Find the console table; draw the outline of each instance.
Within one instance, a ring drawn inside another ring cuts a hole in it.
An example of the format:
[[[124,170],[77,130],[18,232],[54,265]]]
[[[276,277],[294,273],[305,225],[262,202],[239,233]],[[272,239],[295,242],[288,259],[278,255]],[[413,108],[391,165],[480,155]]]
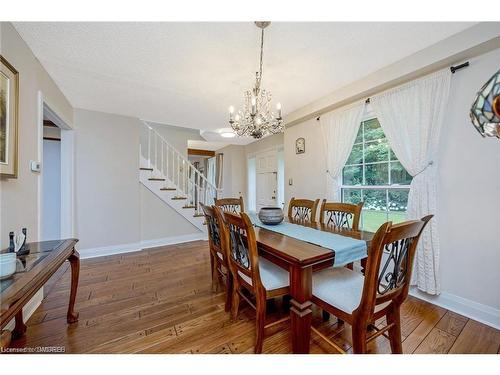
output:
[[[5,347],[9,345],[11,337],[15,339],[23,336],[26,331],[26,327],[24,323],[22,310],[24,306],[61,266],[67,259],[71,267],[71,286],[67,318],[68,323],[78,322],[78,314],[74,310],[80,267],[79,255],[75,248],[78,239],[53,240],[52,241],[34,242],[28,244],[30,250],[29,254],[18,257],[16,273],[7,279],[0,280],[0,320],[1,346]],[[4,327],[14,318],[16,326],[12,332],[4,331]]]

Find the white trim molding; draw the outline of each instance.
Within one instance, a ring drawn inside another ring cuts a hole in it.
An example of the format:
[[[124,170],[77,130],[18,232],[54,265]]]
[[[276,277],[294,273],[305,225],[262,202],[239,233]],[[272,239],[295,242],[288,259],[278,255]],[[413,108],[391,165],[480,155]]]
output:
[[[486,305],[467,299],[458,296],[447,292],[443,292],[439,295],[430,295],[419,290],[415,287],[411,287],[409,294],[415,297],[457,313],[497,329],[500,329],[500,310],[490,306]]]
[[[133,243],[115,245],[83,249],[78,249],[81,259],[85,259],[132,252],[140,251],[146,249],[157,247],[170,245],[201,240],[207,240],[207,233],[201,232],[191,234],[167,237],[163,238],[148,240],[144,240],[139,242]]]

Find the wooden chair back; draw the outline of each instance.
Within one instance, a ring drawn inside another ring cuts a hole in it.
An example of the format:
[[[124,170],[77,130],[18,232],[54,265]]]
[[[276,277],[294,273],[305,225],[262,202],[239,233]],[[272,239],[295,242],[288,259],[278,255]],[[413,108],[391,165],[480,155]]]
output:
[[[288,219],[293,220],[314,223],[316,222],[316,214],[317,208],[319,204],[319,199],[314,200],[304,199],[297,199],[294,197],[292,197],[289,204],[288,209]]]
[[[219,222],[213,207],[208,206],[201,203],[199,203],[204,213],[208,231],[209,245],[210,250],[213,254],[213,255],[217,256],[217,253],[222,254],[223,260],[227,260],[227,254],[222,246],[221,239],[220,227]]]
[[[356,205],[355,204],[331,202],[327,202],[326,199],[323,199],[320,211],[320,223],[326,225],[333,226],[337,228],[343,228],[351,230],[358,231],[362,208],[363,206],[363,201]]]
[[[231,198],[215,199],[215,206],[217,206],[221,208],[224,212],[228,212],[238,214],[236,213],[244,212],[244,204],[243,199],[241,196],[238,198]]]
[[[228,255],[228,264],[233,276],[234,284],[236,288],[243,283],[248,289],[256,294],[265,292],[260,277],[257,245],[254,228],[247,214],[243,212],[239,214],[235,214],[228,212],[223,212],[219,207],[215,207],[216,216],[221,224],[221,243],[223,248],[225,248]],[[243,276],[244,275],[251,279],[251,286]]]
[[[434,215],[429,215],[419,220],[413,220],[394,225],[390,222],[383,224],[376,233],[372,241],[365,270],[365,277],[361,302],[355,313],[368,320],[374,312],[376,306],[389,302],[399,305],[407,298],[412,273],[413,263],[419,239],[424,229]],[[387,258],[383,261],[384,250]]]

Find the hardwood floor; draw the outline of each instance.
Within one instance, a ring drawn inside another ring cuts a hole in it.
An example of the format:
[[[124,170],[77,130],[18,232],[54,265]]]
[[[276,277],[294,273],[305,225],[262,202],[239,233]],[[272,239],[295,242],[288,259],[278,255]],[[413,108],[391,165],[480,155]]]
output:
[[[82,260],[76,309],[80,314],[79,322],[70,326],[65,323],[70,283],[69,264],[62,267],[49,281],[44,290],[45,299],[29,321],[27,335],[13,343],[13,347],[65,346],[66,352],[77,353],[253,353],[254,337],[254,311],[243,304],[238,320],[232,322],[229,314],[224,312],[224,292],[212,292],[207,242],[197,241],[132,253]],[[401,309],[404,353],[498,353],[500,349],[500,331],[410,296]],[[349,324],[338,324],[334,316],[327,322],[322,322],[320,311],[314,310],[313,325],[346,350],[350,351],[351,334]],[[291,353],[289,322],[268,331],[263,348],[263,353]],[[390,353],[389,341],[381,336],[369,344],[369,351],[375,353]],[[311,353],[333,353],[332,349],[312,334]],[[268,321],[276,320],[283,316],[281,301],[276,301]]]

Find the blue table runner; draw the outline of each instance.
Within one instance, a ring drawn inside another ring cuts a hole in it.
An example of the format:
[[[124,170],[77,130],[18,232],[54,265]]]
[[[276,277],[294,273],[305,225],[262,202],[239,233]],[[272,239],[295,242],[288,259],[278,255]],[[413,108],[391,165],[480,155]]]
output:
[[[312,228],[284,221],[277,225],[269,225],[263,224],[255,213],[249,213],[248,215],[255,226],[275,232],[303,241],[327,248],[335,251],[334,267],[340,267],[347,264],[367,257],[367,248],[366,241],[356,239],[329,232],[322,231]]]

